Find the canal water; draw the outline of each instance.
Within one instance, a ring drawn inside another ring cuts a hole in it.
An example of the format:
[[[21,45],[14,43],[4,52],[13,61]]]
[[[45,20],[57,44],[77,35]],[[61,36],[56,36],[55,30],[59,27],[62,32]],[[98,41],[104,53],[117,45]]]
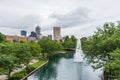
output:
[[[58,54],[52,57],[47,65],[40,69],[36,72],[33,75],[29,76],[27,80],[101,80],[102,69],[101,71],[101,69],[93,70],[92,67],[84,62],[74,62],[73,55],[73,51],[72,53],[70,52],[66,54]]]

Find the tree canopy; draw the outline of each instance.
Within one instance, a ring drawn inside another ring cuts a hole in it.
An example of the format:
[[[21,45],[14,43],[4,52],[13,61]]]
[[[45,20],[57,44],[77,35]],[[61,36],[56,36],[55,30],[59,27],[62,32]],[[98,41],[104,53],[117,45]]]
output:
[[[4,41],[5,41],[5,37],[1,32],[0,34],[0,43]]]
[[[118,76],[114,74],[120,74],[120,72],[117,70],[120,70],[120,66],[119,62],[120,58],[119,52],[120,48],[120,36],[119,38],[120,32],[120,24],[116,25],[113,23],[105,23],[103,27],[104,28],[98,28],[94,35],[92,37],[89,41],[86,41],[82,42],[83,46],[83,50],[86,51],[86,55],[88,58],[88,62],[92,63],[96,63],[97,64],[92,67],[97,68],[104,67],[105,71],[109,73],[108,75],[110,76],[107,78],[111,79],[115,79],[115,77],[117,78]],[[118,65],[117,63],[118,61]],[[110,77],[111,76],[113,77]]]
[[[51,40],[46,38],[43,38],[39,40],[38,43],[41,47],[42,48],[42,52],[43,58],[46,53],[47,55],[48,56],[52,56],[52,55],[56,53],[54,52],[61,50],[62,48],[62,46],[59,42]]]
[[[78,40],[74,37],[76,36],[70,36],[72,37],[66,36],[64,41],[63,45],[65,49],[75,49],[76,45],[76,40]]]
[[[25,67],[26,65],[26,70],[27,70],[29,62],[30,62],[32,58],[37,57],[38,59],[39,55],[40,51],[41,53],[41,49],[39,45],[35,43],[9,43],[5,42],[7,43],[0,43],[0,68],[5,69],[6,74],[7,72],[8,78],[9,79],[10,79],[10,75],[12,71],[16,68],[18,68],[22,66],[23,63]]]

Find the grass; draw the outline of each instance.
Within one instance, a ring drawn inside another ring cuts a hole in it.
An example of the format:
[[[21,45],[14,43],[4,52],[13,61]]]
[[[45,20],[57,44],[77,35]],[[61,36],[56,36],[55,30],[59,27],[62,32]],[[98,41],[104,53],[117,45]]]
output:
[[[46,60],[42,60],[40,61],[35,63],[29,66],[30,68],[34,68],[34,69],[38,67],[44,63],[46,62]]]

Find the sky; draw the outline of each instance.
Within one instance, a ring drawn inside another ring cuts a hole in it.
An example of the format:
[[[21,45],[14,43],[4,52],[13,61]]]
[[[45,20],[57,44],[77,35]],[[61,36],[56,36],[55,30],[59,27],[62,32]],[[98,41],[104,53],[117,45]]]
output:
[[[120,20],[120,0],[0,0],[0,32],[6,35],[20,35],[20,31],[22,30],[26,30],[29,35],[31,31],[34,31],[36,26],[38,25],[40,26],[42,31],[41,31],[43,35],[53,34],[53,30],[52,30],[54,26],[58,26],[61,27],[61,36],[71,35],[75,35],[77,37],[87,37],[93,35],[96,30],[96,28],[101,27],[102,27],[105,22],[115,22]]]

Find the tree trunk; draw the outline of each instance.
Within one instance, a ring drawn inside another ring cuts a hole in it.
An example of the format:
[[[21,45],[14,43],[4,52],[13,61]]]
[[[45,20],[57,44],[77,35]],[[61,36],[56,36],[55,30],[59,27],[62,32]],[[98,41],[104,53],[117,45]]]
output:
[[[8,69],[8,80],[10,80],[10,75],[11,71],[9,67]]]
[[[29,73],[28,64],[26,64],[26,73],[28,74]]]

